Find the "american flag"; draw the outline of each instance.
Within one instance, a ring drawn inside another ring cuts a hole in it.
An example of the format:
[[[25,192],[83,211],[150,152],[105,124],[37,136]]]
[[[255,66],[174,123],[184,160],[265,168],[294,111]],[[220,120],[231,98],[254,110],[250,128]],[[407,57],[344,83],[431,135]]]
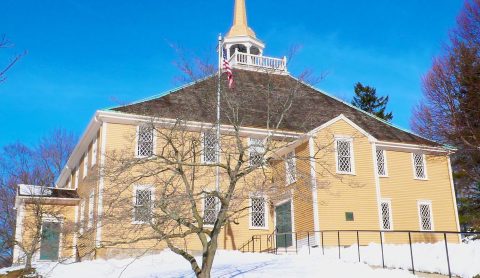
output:
[[[225,50],[223,50],[223,68],[225,71],[227,75],[228,83],[230,89],[232,89],[234,85],[234,82],[233,73],[227,58],[227,54]]]

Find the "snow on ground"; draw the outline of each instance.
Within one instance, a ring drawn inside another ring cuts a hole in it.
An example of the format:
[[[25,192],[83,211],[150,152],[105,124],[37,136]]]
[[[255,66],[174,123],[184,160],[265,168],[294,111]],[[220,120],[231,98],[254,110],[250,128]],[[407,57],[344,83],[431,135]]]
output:
[[[374,269],[362,263],[345,263],[336,259],[319,256],[311,256],[307,254],[293,255],[283,255],[242,253],[235,251],[219,251],[216,257],[212,274],[213,277],[314,277],[383,277],[402,278],[415,277],[405,270],[392,270]],[[63,277],[73,278],[80,277],[86,277],[90,278],[99,277],[112,278],[123,277],[127,278],[154,277],[194,277],[189,265],[184,259],[169,251],[165,251],[157,255],[147,256],[134,260],[130,259],[122,260],[102,260],[90,261],[67,265],[53,263],[38,265],[39,271],[46,277],[58,278]]]
[[[451,271],[453,275],[463,277],[473,277],[480,274],[480,240],[477,240],[462,244],[448,244],[449,255]],[[437,273],[448,275],[448,266],[444,241],[433,244],[420,243],[412,245],[413,255],[415,270],[424,272]],[[411,261],[409,245],[390,245],[384,245],[384,250],[385,266],[392,268],[411,269]],[[361,257],[361,261],[374,266],[382,266],[381,248],[379,244],[371,244],[368,246],[361,246],[360,251]],[[356,245],[350,247],[341,249],[342,261],[347,262],[358,262],[358,249]],[[325,249],[325,256],[332,258],[334,257],[338,258],[338,248]],[[321,248],[310,249],[314,256],[320,256],[322,252]]]
[[[385,265],[390,268],[402,268],[406,270],[391,270],[378,268],[374,269],[367,265],[381,266],[381,250],[379,244],[372,244],[368,246],[361,246],[360,250],[362,263],[358,263],[357,245],[341,249],[342,260],[338,260],[338,248],[325,249],[325,256],[320,248],[312,248],[310,256],[307,248],[302,248],[298,254],[280,255],[252,253],[242,253],[234,251],[219,251],[215,259],[213,277],[317,277],[321,276],[326,277],[415,277],[408,272],[411,267],[410,250],[408,245],[384,245]],[[189,265],[183,258],[169,251],[165,251],[157,255],[147,256],[138,259],[85,261],[80,263],[68,264],[45,263],[37,265],[40,273],[47,277],[57,278],[64,277],[74,278],[79,277],[113,277],[135,278],[140,277],[194,277]],[[452,273],[457,276],[470,278],[480,274],[480,241],[473,241],[463,244],[449,244],[449,252]],[[444,241],[434,244],[413,244],[413,251],[415,267],[417,271],[448,274],[447,262]]]

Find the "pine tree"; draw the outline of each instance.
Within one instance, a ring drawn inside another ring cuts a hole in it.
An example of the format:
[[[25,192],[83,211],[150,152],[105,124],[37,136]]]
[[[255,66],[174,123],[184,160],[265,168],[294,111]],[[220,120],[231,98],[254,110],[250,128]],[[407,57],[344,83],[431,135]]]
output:
[[[385,113],[385,111],[390,97],[386,96],[378,97],[376,93],[376,88],[368,86],[363,86],[359,81],[354,88],[355,95],[351,104],[361,109],[378,117],[387,121],[391,121],[393,118],[392,112]]]

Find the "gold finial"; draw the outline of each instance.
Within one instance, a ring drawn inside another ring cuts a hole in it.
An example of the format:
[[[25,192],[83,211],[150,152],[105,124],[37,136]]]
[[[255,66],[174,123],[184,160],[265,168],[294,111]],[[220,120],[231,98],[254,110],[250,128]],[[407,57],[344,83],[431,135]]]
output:
[[[255,38],[256,38],[255,32],[249,27],[248,27],[246,7],[245,0],[235,0],[234,18],[233,25],[228,34],[228,37],[243,36],[249,36]]]

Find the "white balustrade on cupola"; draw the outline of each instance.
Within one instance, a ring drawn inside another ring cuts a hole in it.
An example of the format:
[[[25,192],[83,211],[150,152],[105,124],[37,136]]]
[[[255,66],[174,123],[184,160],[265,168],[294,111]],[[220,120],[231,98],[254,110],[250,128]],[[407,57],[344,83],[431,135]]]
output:
[[[287,68],[287,61],[286,56],[282,59],[270,57],[239,52],[236,50],[229,60],[230,65],[235,68],[245,69],[250,70],[262,70],[271,71],[279,73],[288,73]]]

